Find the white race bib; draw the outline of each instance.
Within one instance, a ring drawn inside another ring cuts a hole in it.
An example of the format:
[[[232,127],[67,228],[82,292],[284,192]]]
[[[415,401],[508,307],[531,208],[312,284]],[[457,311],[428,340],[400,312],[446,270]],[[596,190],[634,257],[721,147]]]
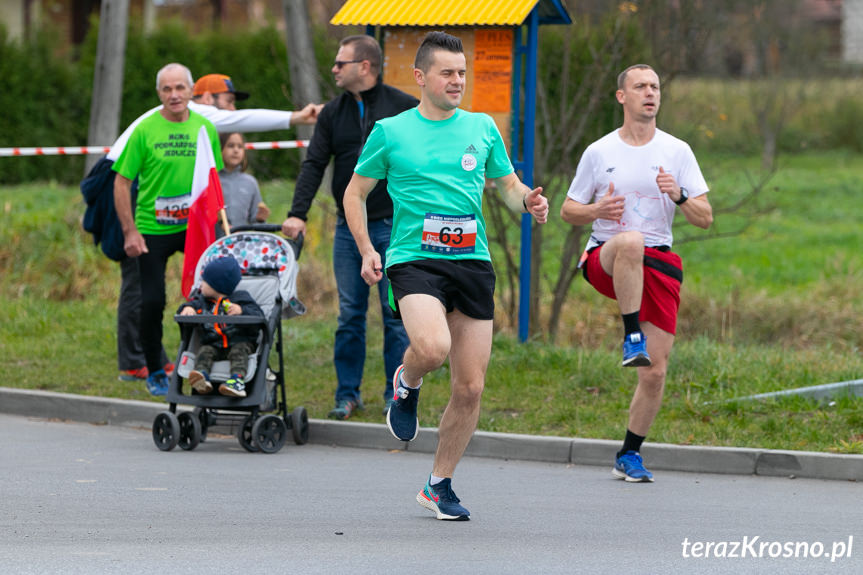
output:
[[[426,213],[424,221],[421,247],[421,251],[426,251],[451,255],[474,253],[476,248],[477,221],[474,214],[462,215],[450,215],[430,213]]]
[[[179,196],[167,197],[157,197],[155,201],[155,216],[156,222],[160,225],[182,225],[187,223],[191,199],[191,193]]]

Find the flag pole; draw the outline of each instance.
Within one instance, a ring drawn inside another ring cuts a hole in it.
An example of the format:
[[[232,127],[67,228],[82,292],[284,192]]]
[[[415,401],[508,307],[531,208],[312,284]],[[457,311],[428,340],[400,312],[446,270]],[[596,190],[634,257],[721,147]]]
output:
[[[219,214],[225,235],[229,235],[231,232],[229,223],[226,214],[225,208],[221,208],[219,211]]]

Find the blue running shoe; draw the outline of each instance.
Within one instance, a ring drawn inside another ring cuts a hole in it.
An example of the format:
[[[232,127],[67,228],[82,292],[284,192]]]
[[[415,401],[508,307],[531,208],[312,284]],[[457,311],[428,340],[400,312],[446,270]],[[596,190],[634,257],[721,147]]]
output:
[[[642,458],[638,452],[634,451],[628,451],[616,459],[612,473],[615,477],[623,479],[628,482],[653,482],[653,474],[645,469]]]
[[[435,485],[431,485],[428,480],[424,487],[418,494],[416,499],[419,504],[435,513],[437,519],[441,520],[460,521],[465,521],[469,520],[470,512],[459,503],[459,499],[452,490],[450,477]]]
[[[389,429],[396,438],[403,441],[412,441],[418,434],[417,402],[420,389],[407,388],[402,383],[401,375],[404,370],[404,366],[400,365],[395,372],[393,383],[394,391],[393,402],[387,412],[386,422]]]
[[[650,366],[651,362],[646,347],[646,336],[640,331],[626,335],[623,344],[623,356],[622,367],[629,367]]]
[[[148,375],[146,382],[146,386],[149,393],[154,396],[165,396],[167,393],[169,385],[168,377],[164,370],[159,370]]]

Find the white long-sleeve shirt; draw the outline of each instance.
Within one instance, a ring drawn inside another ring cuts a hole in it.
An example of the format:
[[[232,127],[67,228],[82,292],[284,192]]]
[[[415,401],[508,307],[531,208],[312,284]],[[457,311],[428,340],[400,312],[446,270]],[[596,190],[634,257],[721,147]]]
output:
[[[213,106],[201,104],[190,101],[188,105],[189,109],[203,116],[214,124],[220,133],[233,132],[255,132],[288,129],[291,124],[292,112],[279,110],[265,109],[222,110]],[[112,146],[107,156],[109,160],[116,161],[125,147],[132,132],[141,121],[152,114],[162,109],[161,105],[146,112],[133,121],[119,137]]]

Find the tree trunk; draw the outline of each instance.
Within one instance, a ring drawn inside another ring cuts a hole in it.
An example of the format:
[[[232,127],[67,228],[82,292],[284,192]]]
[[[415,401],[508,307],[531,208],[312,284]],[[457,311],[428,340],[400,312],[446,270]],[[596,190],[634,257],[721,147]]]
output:
[[[299,109],[310,103],[321,103],[321,93],[318,80],[318,73],[311,32],[312,27],[308,12],[306,0],[283,0],[283,5],[286,24],[286,44],[289,61],[289,67],[291,83],[291,92],[294,106]],[[297,126],[297,133],[301,140],[310,138],[314,128],[313,126]],[[305,157],[305,150],[301,148],[301,154]]]
[[[94,80],[88,136],[88,146],[96,146],[111,145],[117,137],[122,100],[122,91],[129,5],[129,0],[103,0],[101,7],[97,53],[94,75]],[[91,154],[85,159],[85,175],[98,159],[98,155]]]
[[[562,310],[567,299],[569,290],[578,273],[578,262],[580,258],[581,241],[584,230],[584,226],[570,226],[563,249],[559,274],[553,292],[553,298],[548,323],[548,337],[551,342],[555,342],[559,331]]]

